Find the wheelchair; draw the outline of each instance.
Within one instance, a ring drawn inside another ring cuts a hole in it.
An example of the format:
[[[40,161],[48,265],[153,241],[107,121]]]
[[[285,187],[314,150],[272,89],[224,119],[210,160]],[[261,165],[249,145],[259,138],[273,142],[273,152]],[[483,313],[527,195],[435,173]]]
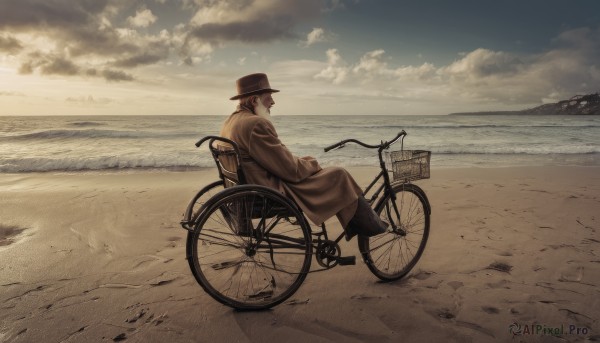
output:
[[[193,275],[205,291],[219,302],[237,309],[253,310],[275,306],[290,297],[301,285],[310,269],[313,248],[310,225],[297,205],[282,194],[270,188],[253,184],[247,184],[241,161],[241,155],[236,143],[223,137],[207,136],[197,143],[197,147],[207,141],[218,170],[219,179],[200,190],[188,205],[180,225],[188,231],[186,254]]]

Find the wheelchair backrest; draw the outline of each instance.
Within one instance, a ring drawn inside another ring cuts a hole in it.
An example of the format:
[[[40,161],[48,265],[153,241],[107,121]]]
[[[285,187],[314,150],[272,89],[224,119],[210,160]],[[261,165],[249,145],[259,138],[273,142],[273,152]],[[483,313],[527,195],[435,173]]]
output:
[[[209,141],[209,148],[216,163],[220,177],[224,183],[224,187],[227,188],[237,185],[247,184],[246,178],[242,167],[240,150],[235,142],[226,138],[217,136],[206,136],[196,143],[196,147],[200,147],[204,142]],[[296,215],[289,212],[289,208],[281,204],[281,202],[274,199],[269,199],[262,197],[256,197],[252,196],[248,204],[242,204],[242,211],[236,211],[239,215],[251,213],[249,218],[255,219],[258,218],[271,218],[275,216],[286,217]],[[237,223],[248,223],[243,219],[238,219]],[[249,211],[243,206],[251,206]]]
[[[221,137],[212,137],[209,142],[209,147],[218,169],[220,178],[224,181],[224,187],[228,188],[236,185],[245,184],[246,180],[242,167],[240,153],[236,143],[228,139]]]

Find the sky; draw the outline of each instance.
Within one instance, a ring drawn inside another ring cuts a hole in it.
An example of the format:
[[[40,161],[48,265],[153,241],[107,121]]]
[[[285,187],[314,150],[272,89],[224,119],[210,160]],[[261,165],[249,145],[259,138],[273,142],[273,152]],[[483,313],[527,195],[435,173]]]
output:
[[[257,72],[267,73],[272,87],[282,91],[274,96],[273,115],[438,115],[456,112],[518,110],[600,91],[600,0],[502,0],[427,0],[415,1],[393,0],[0,0],[0,115],[225,115],[231,113],[236,104],[228,99],[236,93],[235,80],[244,75]]]

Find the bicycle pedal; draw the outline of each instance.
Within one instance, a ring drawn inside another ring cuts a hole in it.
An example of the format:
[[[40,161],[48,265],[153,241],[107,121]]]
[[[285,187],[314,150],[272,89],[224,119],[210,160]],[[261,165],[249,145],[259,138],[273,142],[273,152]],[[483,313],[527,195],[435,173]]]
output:
[[[337,257],[336,259],[339,265],[355,265],[356,263],[356,257],[354,256],[348,256],[344,257]]]

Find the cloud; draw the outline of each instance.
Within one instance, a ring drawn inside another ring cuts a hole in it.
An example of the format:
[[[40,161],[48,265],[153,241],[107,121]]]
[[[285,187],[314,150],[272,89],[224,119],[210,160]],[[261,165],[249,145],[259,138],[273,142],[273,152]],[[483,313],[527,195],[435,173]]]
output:
[[[326,5],[324,9],[321,11],[325,12],[328,12],[333,11],[339,9],[345,9],[345,6],[342,0],[328,0],[330,1],[326,1]],[[355,2],[358,2],[358,0],[355,0]]]
[[[600,65],[600,42],[597,38],[600,31],[587,28],[564,31],[554,40],[555,46],[545,52],[527,55],[518,55],[500,51],[493,51],[485,49],[476,49],[445,67],[439,69],[437,73],[452,89],[453,93],[482,101],[492,101],[508,104],[536,104],[552,99],[564,99],[578,93],[591,93],[600,89],[600,75],[594,72]]]
[[[240,23],[262,23],[268,25],[269,22],[278,22],[281,26],[283,21],[290,23],[297,23],[307,19],[313,18],[318,16],[323,5],[323,1],[319,0],[289,0],[285,1],[275,0],[222,0],[218,1],[197,1],[198,7],[190,23],[197,27],[207,24],[211,24],[219,23],[223,24]]]
[[[384,74],[387,68],[387,64],[382,60],[385,52],[383,49],[380,49],[369,52],[362,56],[359,62],[353,69],[353,73],[363,73],[370,76],[373,76],[377,74]]]
[[[54,28],[58,27],[67,28],[75,28],[93,22],[95,15],[101,13],[108,5],[108,0],[86,1],[76,1],[56,0],[52,1],[34,0],[4,0],[0,2],[0,29],[13,28],[35,30],[42,28]]]
[[[0,91],[0,96],[17,96],[21,97],[26,95],[20,92],[6,91]]]
[[[70,97],[69,97],[64,100],[68,103],[76,104],[81,105],[106,105],[113,101],[112,99],[106,98],[94,98],[93,96],[89,95],[88,96]]]
[[[327,59],[327,67],[314,76],[317,79],[322,79],[330,81],[334,84],[339,84],[345,81],[347,76],[349,72],[349,68],[345,64],[340,55],[337,49],[330,49],[326,51]]]
[[[95,0],[72,1],[62,0],[45,1],[41,0],[8,0],[0,2],[0,51],[16,52],[21,63],[19,73],[27,74],[39,71],[41,75],[90,76],[85,70],[95,69],[104,71],[95,74],[109,81],[129,81],[134,79],[130,74],[112,68],[133,68],[144,65],[154,64],[167,59],[172,48],[172,37],[167,31],[156,34],[141,34],[134,29],[127,29],[111,23],[129,8],[131,1]],[[146,27],[155,21],[156,17],[144,7],[124,21],[135,27]],[[20,42],[10,36],[2,35],[3,30],[18,35]]]
[[[304,40],[300,41],[300,46],[307,47],[318,43],[325,42],[332,40],[335,35],[333,33],[325,31],[324,29],[320,28],[313,28],[313,30],[307,34],[306,40]]]
[[[425,99],[433,104],[471,104],[475,106],[489,105],[488,109],[498,108],[500,104],[520,107],[538,104],[549,99],[561,99],[568,98],[575,94],[584,94],[600,90],[600,44],[600,30],[577,29],[564,32],[557,37],[552,48],[544,52],[536,54],[518,54],[481,48],[461,54],[457,59],[445,65],[437,66],[427,62],[413,65],[394,65],[394,60],[382,49],[367,51],[356,61],[346,61],[337,49],[329,49],[326,54],[326,62],[314,75],[314,80],[327,82],[335,86],[327,88],[329,96],[340,96],[347,97],[358,96],[382,100],[396,98],[406,101],[421,102]]]
[[[222,24],[223,23],[209,23],[196,27],[189,32],[189,37],[216,44],[220,42],[234,41],[247,42],[269,42],[278,39],[284,39],[295,38],[298,36],[290,31],[293,26],[291,22],[285,21],[255,20],[257,21],[241,21]]]
[[[40,67],[42,74],[51,75],[78,75],[80,68],[70,61],[62,57],[54,57]]]
[[[19,41],[13,37],[8,35],[4,36],[0,36],[0,52],[4,52],[10,54],[15,54],[22,50],[24,48],[23,47]]]
[[[19,74],[32,74],[35,70],[39,70],[42,75],[80,76],[95,77],[101,77],[108,81],[132,81],[136,78],[125,72],[119,70],[105,69],[98,70],[95,68],[84,68],[76,64],[64,56],[52,54],[44,54],[36,52],[29,55],[29,60],[22,63],[19,69]]]
[[[405,66],[397,68],[393,71],[394,75],[400,79],[408,80],[412,80],[417,79],[421,80],[430,78],[434,76],[436,71],[436,67],[432,64],[426,62],[419,66]]]
[[[142,65],[146,65],[153,64],[164,59],[166,56],[157,55],[150,53],[141,53],[143,54],[136,55],[126,58],[118,60],[113,63],[114,66],[124,68],[133,68]]]
[[[424,63],[418,66],[402,66],[395,68],[391,68],[385,60],[385,51],[382,49],[373,50],[364,54],[356,64],[349,64],[342,58],[337,49],[329,49],[326,53],[328,66],[315,75],[316,79],[330,80],[334,84],[340,84],[346,82],[352,82],[358,84],[365,84],[373,82],[404,81],[408,81],[421,80],[434,77],[436,72],[435,66],[430,63]]]
[[[145,8],[136,12],[135,16],[131,16],[127,18],[127,22],[131,25],[135,27],[140,27],[144,28],[154,23],[158,19],[149,9]]]
[[[76,64],[63,55],[45,54],[36,52],[29,55],[29,60],[22,63],[19,69],[19,74],[32,74],[35,70],[39,70],[42,75],[50,75],[73,76],[77,75],[91,77],[101,77],[108,81],[132,81],[135,79],[132,75],[120,70],[106,69],[102,69],[99,71],[95,68],[84,68]]]
[[[106,69],[101,72],[101,75],[108,81],[131,81],[135,78],[131,75],[122,71]]]
[[[40,72],[45,75],[61,75],[70,76],[79,74],[80,68],[71,61],[60,55],[50,54],[44,54],[37,52],[29,54],[29,60],[22,63],[19,70],[19,73],[24,74],[30,74],[34,72],[34,70],[39,68]]]
[[[492,51],[487,49],[479,48],[467,54],[461,59],[454,62],[447,67],[443,68],[440,72],[452,76],[461,76],[467,78],[473,78],[477,79],[495,75],[517,73],[523,65],[523,62],[517,57],[509,53]]]
[[[163,63],[177,66],[169,59],[178,57],[180,64],[193,65],[193,61],[210,61],[212,53],[232,42],[259,43],[298,39],[299,35],[295,30],[299,23],[307,22],[321,16],[323,8],[343,8],[341,1],[307,0],[180,0],[176,1],[154,0],[83,0],[79,1],[63,0],[1,0],[0,5],[0,52],[13,54],[20,63],[19,72],[25,74],[38,72],[43,75],[87,76],[87,70],[107,70],[120,73],[121,77],[114,78],[110,73],[106,80],[129,80],[134,79],[126,70]],[[167,27],[159,33],[145,29],[160,22],[155,8],[166,9],[163,22],[171,22],[173,26]],[[307,38],[307,44],[314,44],[328,37],[316,32]],[[171,21],[178,15],[182,18],[180,22]]]
[[[208,44],[213,48],[222,46],[230,42],[256,43],[269,42],[280,40],[298,39],[298,34],[293,30],[298,23],[318,17],[324,5],[322,0],[289,0],[285,1],[273,0],[223,0],[221,1],[203,1],[199,3],[194,16],[190,22],[189,29],[186,35],[182,50],[183,55],[187,56],[191,54],[190,45],[196,41],[202,44]]]
[[[565,49],[570,48],[582,49],[589,50],[596,50],[596,54],[600,45],[600,28],[594,30],[588,27],[582,27],[561,32],[554,40],[558,47]]]

